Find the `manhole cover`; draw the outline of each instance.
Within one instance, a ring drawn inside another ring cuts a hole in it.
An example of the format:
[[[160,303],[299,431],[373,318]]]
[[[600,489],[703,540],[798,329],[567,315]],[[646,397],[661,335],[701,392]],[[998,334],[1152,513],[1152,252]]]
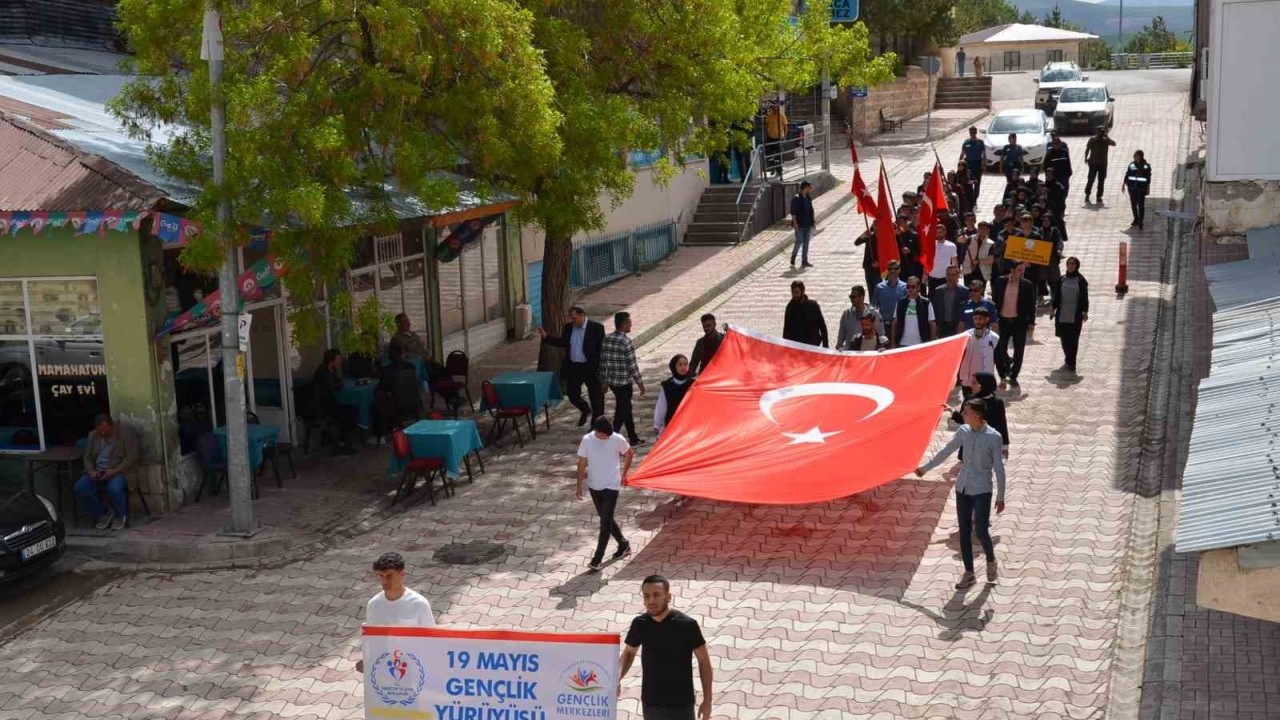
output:
[[[484,563],[499,559],[508,553],[508,548],[500,544],[477,541],[468,543],[456,543],[443,547],[433,555],[436,560],[443,563],[453,565],[471,565]]]

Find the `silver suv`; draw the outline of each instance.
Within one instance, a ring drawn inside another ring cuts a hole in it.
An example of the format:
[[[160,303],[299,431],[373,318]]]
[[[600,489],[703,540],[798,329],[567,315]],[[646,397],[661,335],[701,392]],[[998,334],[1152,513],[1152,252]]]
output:
[[[1066,84],[1070,83],[1088,81],[1087,76],[1082,75],[1080,68],[1072,60],[1063,62],[1052,62],[1045,65],[1041,72],[1039,77],[1034,80],[1039,86],[1035,96],[1034,107],[1045,112],[1048,116],[1052,117],[1057,103],[1057,95]]]

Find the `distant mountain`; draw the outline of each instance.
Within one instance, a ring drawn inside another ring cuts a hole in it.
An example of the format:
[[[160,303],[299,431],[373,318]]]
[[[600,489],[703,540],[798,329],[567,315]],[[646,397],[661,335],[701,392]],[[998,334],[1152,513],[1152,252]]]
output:
[[[1012,0],[1012,4],[1021,11],[1028,11],[1042,19],[1056,6],[1060,7],[1064,20],[1077,24],[1108,41],[1115,43],[1119,22],[1120,0],[1105,0],[1095,3],[1085,2],[1081,0]],[[1156,16],[1162,16],[1171,31],[1184,35],[1194,28],[1194,0],[1124,0],[1123,13],[1124,35],[1128,36],[1139,31]]]

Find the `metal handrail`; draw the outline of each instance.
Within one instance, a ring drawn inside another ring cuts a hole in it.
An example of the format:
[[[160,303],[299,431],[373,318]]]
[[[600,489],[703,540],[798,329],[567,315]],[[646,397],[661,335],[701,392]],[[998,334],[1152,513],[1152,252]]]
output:
[[[753,176],[760,153],[761,146],[757,146],[753,148],[751,153],[752,159],[747,172],[744,177],[738,194],[735,202],[740,204],[744,193]]]

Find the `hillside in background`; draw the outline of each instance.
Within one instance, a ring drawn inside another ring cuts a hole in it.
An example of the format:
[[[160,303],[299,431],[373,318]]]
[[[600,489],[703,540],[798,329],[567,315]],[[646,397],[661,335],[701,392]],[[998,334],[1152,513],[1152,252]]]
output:
[[[1077,0],[1012,0],[1011,4],[1021,11],[1028,11],[1040,18],[1051,12],[1055,5],[1059,7],[1065,20],[1079,25],[1114,45],[1116,41],[1119,18],[1119,0],[1107,0],[1097,3],[1090,3]],[[1190,0],[1128,0],[1124,4],[1124,37],[1139,31],[1156,16],[1163,16],[1170,30],[1187,40],[1194,25],[1194,8]]]

